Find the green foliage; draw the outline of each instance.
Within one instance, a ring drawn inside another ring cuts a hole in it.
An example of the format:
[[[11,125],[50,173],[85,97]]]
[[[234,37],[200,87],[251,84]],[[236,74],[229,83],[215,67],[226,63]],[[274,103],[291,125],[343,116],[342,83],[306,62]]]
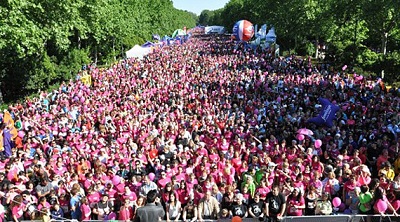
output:
[[[373,72],[379,75],[384,68],[386,81],[391,81],[398,78],[394,71],[399,58],[397,50],[400,46],[400,1],[396,0],[295,0],[288,1],[283,0],[230,0],[224,8],[214,11],[203,11],[199,18],[200,24],[219,22],[230,30],[234,23],[241,19],[246,19],[256,24],[262,24],[273,25],[276,29],[278,43],[281,47],[281,51],[297,52],[301,55],[316,55],[316,45],[323,44],[328,47],[326,58],[335,65],[340,67],[344,64],[354,65],[367,72]]]
[[[61,81],[67,80],[74,76],[83,64],[87,64],[93,61],[99,63],[110,63],[124,56],[124,52],[136,44],[142,44],[147,40],[151,40],[151,36],[154,32],[160,35],[171,35],[175,29],[186,27],[191,28],[195,26],[198,19],[194,13],[175,9],[171,0],[70,0],[66,1],[52,0],[6,0],[0,2],[0,80],[5,101],[14,101],[31,93],[36,92],[41,89],[47,89]]]
[[[391,83],[396,82],[400,82],[400,51],[398,50],[394,50],[396,51],[390,52],[388,53],[385,58],[383,62],[383,64],[385,67],[385,76],[389,79]]]

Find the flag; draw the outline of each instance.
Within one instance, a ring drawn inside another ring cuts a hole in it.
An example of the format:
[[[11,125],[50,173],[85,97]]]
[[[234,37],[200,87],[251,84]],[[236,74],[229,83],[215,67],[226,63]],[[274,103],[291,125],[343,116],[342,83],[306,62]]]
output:
[[[267,26],[266,24],[265,24],[261,26],[260,30],[256,33],[256,37],[260,37],[260,39],[264,39],[266,38]]]
[[[13,146],[12,139],[12,135],[10,130],[6,128],[6,129],[3,130],[3,145],[4,153],[6,157],[10,157],[12,155],[12,151],[11,150]]]
[[[159,42],[161,38],[160,37],[158,34],[153,34],[152,36],[153,40],[158,40]]]
[[[6,124],[7,128],[8,128],[12,137],[12,139],[15,139],[17,137],[18,133],[17,129],[15,127],[14,121],[12,117],[11,116],[11,115],[7,110],[4,114],[3,119],[3,123]]]

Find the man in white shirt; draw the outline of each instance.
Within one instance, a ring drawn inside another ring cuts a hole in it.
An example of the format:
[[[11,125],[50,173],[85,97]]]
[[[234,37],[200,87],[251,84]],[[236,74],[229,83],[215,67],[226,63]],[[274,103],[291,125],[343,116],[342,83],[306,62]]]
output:
[[[157,184],[150,180],[150,179],[148,175],[147,174],[144,178],[143,184],[142,185],[139,191],[139,195],[145,197],[146,197],[148,192],[151,190],[155,190],[157,191],[158,189]]]

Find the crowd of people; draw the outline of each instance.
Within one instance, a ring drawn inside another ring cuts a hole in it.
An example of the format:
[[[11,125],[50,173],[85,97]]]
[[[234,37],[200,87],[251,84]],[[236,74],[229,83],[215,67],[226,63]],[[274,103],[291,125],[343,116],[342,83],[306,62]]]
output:
[[[0,218],[16,221],[43,218],[89,220],[134,220],[145,203],[149,191],[166,213],[159,216],[166,220],[201,221],[207,219],[219,219],[236,217],[278,220],[285,216],[324,215],[339,213],[382,214],[400,212],[400,154],[399,149],[400,121],[399,110],[400,106],[399,89],[387,89],[382,80],[364,78],[346,70],[337,70],[327,64],[312,64],[311,59],[293,56],[277,58],[268,51],[247,49],[221,37],[196,37],[181,45],[167,46],[148,55],[141,60],[132,58],[123,60],[106,69],[88,66],[87,70],[93,81],[89,87],[80,81],[81,73],[73,80],[61,84],[59,89],[49,92],[41,92],[40,96],[11,106],[2,113],[12,116],[15,125],[2,124],[3,133],[10,132],[14,126],[18,132],[10,146],[4,146],[0,164]],[[307,123],[310,118],[317,116],[320,109],[319,98],[325,98],[339,106],[332,128]],[[303,128],[310,129],[307,133],[298,133]],[[315,146],[316,139],[322,141],[322,145]],[[158,197],[153,196],[153,190],[157,191]]]

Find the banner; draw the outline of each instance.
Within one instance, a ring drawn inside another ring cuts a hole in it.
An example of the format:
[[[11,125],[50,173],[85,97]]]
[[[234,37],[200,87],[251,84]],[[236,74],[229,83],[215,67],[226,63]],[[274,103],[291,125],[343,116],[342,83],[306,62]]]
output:
[[[17,137],[18,133],[17,129],[15,128],[14,121],[11,116],[11,115],[7,110],[4,114],[3,119],[3,123],[6,124],[6,125],[9,130],[13,140],[14,139]]]
[[[260,30],[258,30],[257,34],[256,32],[256,37],[260,37],[260,39],[265,39],[266,37],[267,25],[265,24],[261,26]]]

